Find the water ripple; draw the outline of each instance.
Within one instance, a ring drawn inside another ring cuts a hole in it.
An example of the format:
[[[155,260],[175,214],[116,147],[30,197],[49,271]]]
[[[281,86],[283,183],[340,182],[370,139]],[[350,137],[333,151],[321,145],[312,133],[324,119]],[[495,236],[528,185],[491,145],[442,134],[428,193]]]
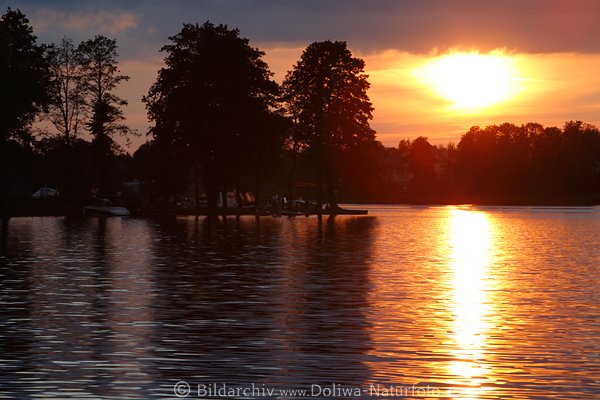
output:
[[[135,398],[173,397],[173,385],[181,380],[196,384],[260,385],[295,388],[334,384],[361,387],[426,387],[449,391],[439,398],[473,399],[590,398],[600,397],[600,235],[600,209],[514,208],[371,207],[369,217],[303,218],[229,218],[225,221],[184,218],[158,220],[70,218],[14,218],[0,244],[0,398]],[[423,397],[414,393],[402,392],[404,398]]]

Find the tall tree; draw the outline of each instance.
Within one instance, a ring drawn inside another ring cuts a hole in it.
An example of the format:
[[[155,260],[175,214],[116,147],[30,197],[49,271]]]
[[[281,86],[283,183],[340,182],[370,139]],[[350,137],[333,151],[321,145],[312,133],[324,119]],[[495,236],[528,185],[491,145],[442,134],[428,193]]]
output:
[[[104,36],[98,35],[94,38],[83,42],[78,46],[82,71],[82,80],[86,95],[86,103],[88,108],[89,118],[86,125],[93,138],[92,143],[93,158],[96,165],[98,186],[100,190],[107,190],[110,180],[107,173],[108,163],[117,146],[113,139],[117,135],[125,136],[134,132],[121,122],[125,119],[121,107],[127,106],[127,101],[116,95],[113,91],[121,82],[129,80],[128,76],[119,73],[117,58],[117,46],[116,39],[110,39]]]
[[[371,87],[364,72],[365,63],[362,59],[353,57],[345,42],[324,41],[312,43],[306,48],[297,64],[287,75],[283,85],[284,89],[284,96],[297,119],[310,149],[318,154],[318,206],[322,204],[322,191],[324,174],[327,181],[329,202],[332,207],[336,207],[334,163],[340,154],[360,144],[373,141],[376,135],[369,125],[372,115],[373,108],[366,91]]]
[[[74,163],[74,156],[72,152],[72,143],[76,139],[81,121],[85,113],[85,94],[83,84],[83,78],[80,53],[71,39],[64,37],[60,44],[48,46],[47,55],[50,72],[50,88],[51,102],[46,116],[58,132],[59,143],[63,155],[60,179],[57,182],[62,193],[73,200],[77,198],[81,199],[85,197],[87,191],[84,185],[76,184],[78,174],[78,168]]]
[[[271,78],[272,74],[261,57],[265,54],[250,46],[248,39],[240,38],[238,30],[207,22],[201,26],[197,24],[185,24],[180,33],[168,39],[172,42],[161,49],[166,52],[165,67],[160,70],[157,79],[144,99],[150,119],[155,123],[151,131],[158,144],[171,147],[177,152],[189,154],[196,185],[196,204],[198,204],[199,180],[201,175],[211,211],[216,208],[219,186],[224,192],[226,180],[233,175],[239,174],[250,143],[262,126],[270,118],[264,118],[275,104],[278,86]]]
[[[51,83],[50,87],[51,101],[48,114],[49,119],[69,148],[72,139],[77,136],[79,125],[84,112],[84,95],[83,80],[80,54],[71,39],[64,37],[59,45],[52,45],[47,49]]]
[[[48,68],[44,55],[45,48],[37,44],[28,20],[21,11],[8,9],[0,19],[0,173],[0,216],[4,217],[8,216],[7,197],[8,188],[6,154],[7,142],[13,140],[25,142],[32,138],[28,128],[34,117],[49,101],[48,90]]]

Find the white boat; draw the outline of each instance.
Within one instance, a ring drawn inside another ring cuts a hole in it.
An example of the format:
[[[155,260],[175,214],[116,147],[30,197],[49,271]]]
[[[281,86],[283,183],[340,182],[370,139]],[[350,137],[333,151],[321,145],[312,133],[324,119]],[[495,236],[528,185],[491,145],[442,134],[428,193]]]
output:
[[[96,199],[94,204],[84,207],[83,210],[85,215],[100,216],[130,216],[130,212],[127,208],[119,206],[112,206],[111,200],[105,199]]]
[[[88,215],[99,216],[130,216],[130,212],[127,208],[123,207],[103,206],[84,206],[84,214]]]

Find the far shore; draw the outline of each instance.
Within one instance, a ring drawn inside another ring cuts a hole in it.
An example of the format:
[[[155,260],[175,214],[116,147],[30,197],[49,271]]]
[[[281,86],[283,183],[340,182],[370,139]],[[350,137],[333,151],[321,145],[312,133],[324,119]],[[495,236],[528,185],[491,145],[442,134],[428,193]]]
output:
[[[462,205],[485,206],[561,207],[579,207],[600,205],[600,194],[592,195],[531,196],[524,195],[520,196],[481,196],[434,198],[417,201],[410,200],[393,202],[389,201],[360,202],[352,201],[343,203],[342,208],[351,208],[351,204],[366,208],[370,205],[380,205],[451,206]],[[132,217],[184,216],[192,216],[196,215],[203,216],[213,215],[222,216],[266,216],[273,214],[268,211],[258,211],[254,208],[232,209],[219,209],[211,214],[208,209],[200,209],[198,213],[195,208],[174,208],[161,209],[157,208],[131,209]],[[57,203],[46,204],[40,203],[38,204],[13,205],[10,210],[10,217],[47,216],[83,216],[83,206]],[[322,215],[329,215],[328,210],[323,210]],[[310,215],[317,215],[313,211]]]

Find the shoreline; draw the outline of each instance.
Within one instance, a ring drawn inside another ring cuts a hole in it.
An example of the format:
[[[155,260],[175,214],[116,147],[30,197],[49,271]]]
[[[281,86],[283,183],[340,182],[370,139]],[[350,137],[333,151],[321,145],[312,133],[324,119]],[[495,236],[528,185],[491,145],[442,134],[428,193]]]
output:
[[[358,205],[362,211],[371,205],[404,206],[463,206],[467,205],[474,206],[505,207],[589,207],[600,206],[600,195],[595,196],[559,196],[543,199],[534,199],[524,196],[506,196],[502,199],[497,196],[493,199],[482,196],[477,198],[451,199],[454,201],[440,201],[450,199],[432,199],[428,201],[403,201],[355,202],[341,203],[344,210]],[[242,209],[220,209],[215,212],[209,213],[207,209],[203,209],[197,214],[195,209],[189,208],[185,209],[169,209],[165,210],[149,209],[131,209],[131,216],[135,218],[146,218],[168,216],[270,216],[275,213],[264,211],[258,211],[254,208]],[[25,205],[15,205],[11,207],[9,218],[19,217],[64,216],[68,217],[83,216],[83,207],[63,204],[29,204]],[[322,213],[311,212],[307,214],[300,213],[296,216],[337,215],[329,210],[324,209]]]

